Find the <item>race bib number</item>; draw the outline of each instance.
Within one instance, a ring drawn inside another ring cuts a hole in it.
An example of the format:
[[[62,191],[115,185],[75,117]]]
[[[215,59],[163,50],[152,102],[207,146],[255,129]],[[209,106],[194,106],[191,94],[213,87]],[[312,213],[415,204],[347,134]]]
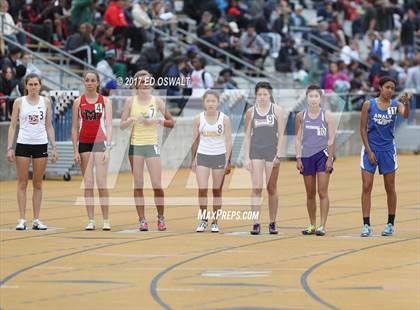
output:
[[[274,124],[274,118],[272,114],[268,115],[266,117],[267,124],[270,125]]]
[[[327,129],[325,128],[317,128],[317,135],[320,136],[326,136],[327,132]]]
[[[103,111],[103,105],[99,103],[96,103],[95,106],[95,112],[98,113],[102,113]]]
[[[388,110],[388,114],[391,115],[395,115],[397,112],[397,107],[389,107]]]

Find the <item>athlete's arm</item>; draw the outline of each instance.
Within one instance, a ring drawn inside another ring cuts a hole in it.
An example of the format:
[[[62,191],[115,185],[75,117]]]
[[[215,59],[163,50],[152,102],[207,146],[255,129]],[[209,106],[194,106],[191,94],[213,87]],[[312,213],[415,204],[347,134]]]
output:
[[[244,158],[245,160],[249,160],[250,145],[251,135],[251,123],[252,111],[253,107],[252,107],[248,109],[245,116],[245,130],[244,149]]]
[[[405,118],[408,118],[410,110],[410,104],[409,106],[410,101],[410,97],[406,94],[404,94],[401,98],[402,103],[400,102],[398,102],[397,108],[399,113]]]
[[[127,98],[125,103],[123,109],[121,117],[120,128],[124,130],[125,129],[131,126],[134,121],[130,116],[133,99],[132,97],[128,98]]]
[[[336,134],[336,127],[335,120],[333,115],[330,111],[326,111],[326,120],[328,127],[328,135],[329,133],[328,141],[328,145],[327,150],[329,155],[328,159],[332,161],[335,155],[335,150],[336,144],[335,140]]]
[[[193,170],[195,169],[196,157],[199,143],[200,139],[199,130],[200,117],[198,115],[195,119],[194,117],[193,126],[193,137],[191,149],[191,166]]]
[[[56,146],[55,135],[54,129],[52,125],[52,112],[51,103],[49,99],[45,97],[46,109],[47,109],[46,114],[46,121],[45,119],[46,124],[47,136],[52,148],[51,154],[52,158],[51,158],[53,163],[55,163],[58,159]]]
[[[232,148],[232,139],[231,122],[229,117],[225,115],[224,118],[224,128],[225,132],[224,133],[225,137],[226,153],[226,161],[229,162],[230,162],[231,158]]]
[[[370,108],[370,102],[366,101],[363,105],[361,113],[360,126],[360,130],[361,138],[365,148],[368,153],[372,153],[368,140],[367,132],[368,116],[368,112]]]
[[[106,130],[107,144],[107,148],[109,149],[108,147],[111,147],[112,143],[112,119],[112,102],[109,98],[105,98],[104,96],[105,108],[105,122]]]
[[[162,124],[165,127],[169,128],[173,128],[175,124],[175,121],[174,121],[172,116],[168,110],[166,108],[165,103],[162,99],[158,98],[157,97],[156,102],[157,106],[160,111],[164,117],[164,121],[163,119]]]
[[[282,157],[283,153],[284,143],[283,145],[284,139],[284,123],[283,110],[280,106],[276,105],[274,105],[274,111],[278,124],[278,142],[277,147],[276,160],[278,160]]]
[[[13,107],[10,124],[8,132],[7,153],[7,157],[10,162],[14,162],[14,154],[13,143],[15,135],[16,127],[17,122],[19,114],[21,102],[21,98],[17,98],[13,103]]]
[[[301,152],[301,141],[302,129],[301,125],[302,125],[303,112],[298,112],[295,119],[295,147],[296,157],[299,161],[300,160],[302,155]]]
[[[79,113],[80,97],[73,102],[72,111],[72,122],[71,137],[73,146],[74,154],[74,159],[76,163],[80,164],[80,159],[78,151],[78,137],[79,117]]]

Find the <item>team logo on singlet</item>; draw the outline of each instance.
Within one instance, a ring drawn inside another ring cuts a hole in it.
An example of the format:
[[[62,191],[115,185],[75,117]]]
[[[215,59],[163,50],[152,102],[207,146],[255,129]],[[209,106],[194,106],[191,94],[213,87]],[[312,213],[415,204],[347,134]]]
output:
[[[372,119],[376,124],[381,125],[387,125],[391,123],[392,123],[392,114],[385,114],[375,113]]]
[[[217,127],[217,131],[212,130],[212,131],[208,130],[204,130],[200,133],[205,137],[216,137],[222,135],[224,133],[222,124],[219,124]]]
[[[267,117],[260,119],[254,119],[254,127],[261,127],[266,126],[270,127],[274,126],[274,116],[271,114],[267,115],[265,116]]]
[[[35,125],[39,123],[39,118],[40,116],[36,114],[29,114],[28,116],[28,120],[29,124]]]

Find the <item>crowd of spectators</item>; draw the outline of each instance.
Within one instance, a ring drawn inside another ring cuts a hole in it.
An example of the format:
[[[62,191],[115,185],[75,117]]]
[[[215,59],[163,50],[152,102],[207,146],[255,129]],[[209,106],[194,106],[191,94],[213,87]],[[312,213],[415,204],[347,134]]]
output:
[[[398,91],[407,87],[419,90],[420,86],[418,44],[420,33],[420,2],[413,0],[345,0],[323,1],[249,0],[207,0],[203,1],[123,0],[0,0],[0,11],[8,25],[2,26],[5,38],[29,46],[33,41],[14,28],[21,28],[97,67],[102,74],[102,87],[105,93],[116,86],[116,79],[132,76],[137,70],[146,69],[156,77],[191,76],[192,88],[218,88],[231,89],[237,87],[232,70],[224,70],[216,77],[205,69],[206,64],[203,53],[221,60],[226,60],[225,51],[252,65],[263,69],[267,64],[304,86],[310,83],[317,83],[326,89],[340,93],[349,92],[355,94],[350,100],[349,108],[358,109],[365,98],[377,88],[377,83],[381,76],[390,75],[398,81]],[[40,72],[31,62],[28,54],[24,54],[11,43],[5,42],[6,48],[0,49],[0,119],[8,118],[6,110],[8,96],[21,94],[22,77],[29,72]],[[173,36],[177,36],[176,27],[190,29],[184,17],[196,21],[195,34],[200,39],[193,42],[187,50],[167,47],[164,39],[151,32],[151,27],[156,27]],[[168,94],[175,96],[189,94],[190,90],[168,86]],[[232,62],[232,68],[252,74],[243,64]]]

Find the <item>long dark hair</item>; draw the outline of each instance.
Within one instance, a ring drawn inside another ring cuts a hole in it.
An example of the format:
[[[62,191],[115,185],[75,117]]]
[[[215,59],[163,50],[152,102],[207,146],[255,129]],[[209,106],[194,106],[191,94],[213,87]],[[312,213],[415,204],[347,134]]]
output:
[[[31,73],[29,74],[25,77],[24,83],[25,89],[24,93],[26,97],[27,94],[28,96],[28,91],[26,86],[30,79],[37,78],[40,85],[42,86],[42,82],[40,76],[34,73]]]
[[[273,89],[270,83],[269,82],[261,81],[262,82],[258,82],[255,86],[255,95],[256,95],[259,89],[267,89],[270,94],[270,101],[271,103],[275,103],[275,101],[273,95]]]
[[[305,96],[308,96],[309,93],[313,91],[317,91],[322,98],[323,92],[320,86],[319,86],[315,84],[312,84],[308,86],[306,90]]]

